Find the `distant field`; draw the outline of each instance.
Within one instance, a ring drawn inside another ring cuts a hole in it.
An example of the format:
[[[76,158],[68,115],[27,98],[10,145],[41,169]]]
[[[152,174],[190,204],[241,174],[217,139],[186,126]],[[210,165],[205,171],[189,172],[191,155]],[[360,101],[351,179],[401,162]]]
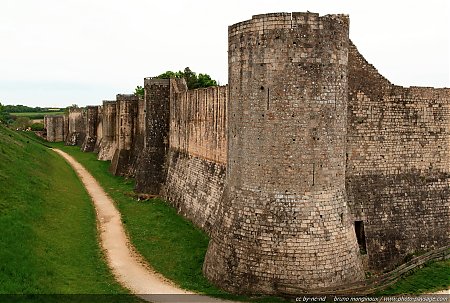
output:
[[[62,111],[53,111],[49,112],[27,112],[17,113],[13,113],[9,114],[12,116],[23,117],[28,117],[31,119],[43,119],[45,115],[62,115],[65,113]]]

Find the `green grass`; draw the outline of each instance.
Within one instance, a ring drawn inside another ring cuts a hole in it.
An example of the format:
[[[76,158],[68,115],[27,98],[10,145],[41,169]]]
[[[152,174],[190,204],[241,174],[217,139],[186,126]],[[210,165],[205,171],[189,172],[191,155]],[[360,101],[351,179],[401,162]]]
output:
[[[30,112],[14,113],[10,113],[11,116],[22,117],[28,117],[31,119],[43,119],[45,115],[62,115],[65,113],[62,111],[51,111],[49,112]]]
[[[190,222],[177,214],[175,209],[169,206],[163,201],[159,199],[139,202],[128,195],[133,192],[134,184],[134,179],[127,179],[110,174],[108,170],[110,163],[96,160],[96,154],[81,152],[79,147],[66,146],[59,144],[59,148],[75,157],[98,181],[115,202],[122,215],[122,220],[130,237],[132,242],[141,253],[155,269],[184,288],[209,293],[224,293],[218,289],[214,288],[203,276],[201,270],[204,256],[209,240],[206,234],[197,228]]]
[[[133,244],[149,263],[158,271],[184,288],[195,291],[215,295],[219,294],[231,299],[249,300],[249,298],[238,296],[231,296],[211,285],[204,277],[201,270],[209,239],[207,235],[177,214],[176,210],[163,201],[158,199],[143,202],[139,202],[130,197],[134,187],[134,180],[111,175],[108,171],[110,163],[96,160],[96,154],[80,152],[79,147],[66,146],[62,143],[47,143],[69,153],[88,169],[113,199],[121,213],[123,222]],[[417,288],[418,292],[443,290],[450,285],[450,260],[430,264],[398,282],[382,293],[389,294],[414,293]],[[282,301],[278,298],[260,298],[256,300],[269,302]],[[409,284],[409,288],[405,287]]]
[[[0,295],[9,294],[128,294],[127,290],[123,289],[114,279],[107,266],[102,252],[98,244],[95,213],[90,198],[76,175],[69,165],[57,154],[32,140],[0,125]],[[135,297],[120,297],[121,302],[135,302]],[[111,302],[117,300],[112,297]],[[50,301],[49,297],[43,301]]]
[[[380,295],[407,294],[418,294],[428,292],[433,292],[446,289],[450,286],[450,260],[445,260],[443,261],[429,262],[425,264],[425,266],[417,270],[416,271],[400,280],[393,285],[383,291],[379,292]]]
[[[92,174],[115,202],[122,216],[122,220],[132,243],[154,269],[183,288],[193,291],[235,300],[256,300],[260,302],[285,302],[281,299],[271,297],[259,298],[252,298],[228,294],[212,285],[202,274],[202,267],[209,240],[208,236],[186,219],[177,214],[176,210],[161,199],[153,199],[146,201],[137,201],[130,195],[134,188],[134,180],[112,175],[108,170],[110,162],[98,161],[95,154],[81,152],[79,147],[66,146],[62,143],[51,143],[51,145],[61,149],[74,157]]]

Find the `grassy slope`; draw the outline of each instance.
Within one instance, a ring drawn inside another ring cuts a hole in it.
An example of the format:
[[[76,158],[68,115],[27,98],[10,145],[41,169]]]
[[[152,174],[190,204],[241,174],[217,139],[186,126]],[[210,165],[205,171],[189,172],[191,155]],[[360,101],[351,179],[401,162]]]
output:
[[[63,159],[43,146],[1,126],[0,128],[0,294],[78,293],[103,294],[128,293],[117,284],[108,269],[97,241],[95,213],[89,197],[81,183],[73,171]]]
[[[449,288],[450,284],[450,260],[445,260],[443,261],[426,263],[424,267],[405,277],[392,286],[381,292],[378,294],[389,295],[402,293],[413,294],[427,293]]]
[[[134,187],[134,180],[111,175],[108,171],[109,162],[98,161],[95,153],[82,153],[78,147],[63,146],[59,143],[58,147],[72,155],[91,172],[116,203],[122,215],[122,219],[134,245],[156,270],[162,273],[168,278],[178,283],[181,287],[208,293],[224,293],[218,289],[214,288],[203,276],[201,270],[204,257],[209,240],[206,234],[194,226],[191,222],[177,215],[176,210],[159,199],[138,202],[130,196]]]
[[[252,298],[227,294],[227,293],[213,286],[202,274],[202,267],[209,240],[208,236],[186,219],[178,215],[175,209],[160,199],[154,199],[147,201],[137,201],[131,197],[134,187],[134,180],[111,175],[108,170],[110,162],[98,161],[95,154],[81,152],[79,147],[65,146],[61,143],[52,143],[51,145],[61,149],[73,156],[93,175],[115,202],[122,216],[122,220],[132,243],[154,269],[183,288],[197,292],[230,299],[250,301]],[[278,298],[268,297],[254,299],[260,302],[285,302]]]
[[[212,286],[208,282],[203,276],[201,271],[204,255],[207,249],[208,237],[190,223],[176,214],[175,210],[162,201],[157,200],[138,202],[126,194],[133,192],[133,181],[111,175],[108,171],[109,163],[96,160],[96,155],[92,153],[82,153],[78,147],[68,147],[58,142],[56,146],[71,154],[91,172],[109,194],[116,202],[121,213],[127,230],[134,245],[156,270],[185,288],[211,294],[223,294],[223,292]],[[415,293],[420,292],[441,290],[450,286],[450,260],[430,264],[398,282],[382,293],[385,294]],[[267,297],[267,301],[274,300]]]

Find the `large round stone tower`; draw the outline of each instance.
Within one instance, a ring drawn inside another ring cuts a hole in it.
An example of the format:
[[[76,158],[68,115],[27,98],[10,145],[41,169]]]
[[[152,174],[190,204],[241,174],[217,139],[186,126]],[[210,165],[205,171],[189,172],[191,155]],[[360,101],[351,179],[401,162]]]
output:
[[[329,15],[321,17],[312,13],[278,13],[257,16],[229,27],[229,85],[228,124],[229,130],[226,186],[218,219],[206,257],[203,271],[213,283],[232,292],[277,294],[293,287],[298,290],[312,290],[344,284],[364,278],[356,237],[349,214],[345,191],[347,83],[348,35],[349,21],[346,15]]]

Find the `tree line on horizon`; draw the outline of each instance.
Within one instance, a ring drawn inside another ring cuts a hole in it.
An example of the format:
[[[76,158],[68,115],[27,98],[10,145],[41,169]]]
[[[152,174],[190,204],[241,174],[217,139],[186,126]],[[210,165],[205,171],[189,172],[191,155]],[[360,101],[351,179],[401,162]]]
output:
[[[21,104],[17,105],[2,105],[3,108],[2,108],[4,112],[13,113],[20,113],[39,112],[50,112],[54,111],[54,109],[39,107],[31,107],[24,105],[19,105]]]
[[[0,122],[1,124],[6,123],[9,118],[9,113],[5,111],[5,107],[0,101]]]
[[[59,108],[53,108],[31,107],[23,105],[3,105],[0,101],[0,124],[3,124],[11,128],[24,130],[25,129],[31,128],[31,130],[43,130],[43,123],[35,121],[42,120],[45,114],[63,110],[65,109]]]

